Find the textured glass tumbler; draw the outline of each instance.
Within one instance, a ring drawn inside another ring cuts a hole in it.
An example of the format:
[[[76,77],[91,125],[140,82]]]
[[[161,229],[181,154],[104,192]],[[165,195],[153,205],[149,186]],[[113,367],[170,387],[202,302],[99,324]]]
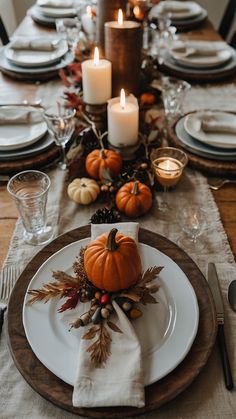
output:
[[[48,243],[53,238],[53,230],[51,226],[47,225],[46,220],[46,208],[48,192],[50,185],[50,178],[44,173],[34,170],[27,171],[24,171],[17,174],[10,179],[7,186],[8,191],[15,201],[23,223],[24,229],[24,241],[33,245],[39,245]]]

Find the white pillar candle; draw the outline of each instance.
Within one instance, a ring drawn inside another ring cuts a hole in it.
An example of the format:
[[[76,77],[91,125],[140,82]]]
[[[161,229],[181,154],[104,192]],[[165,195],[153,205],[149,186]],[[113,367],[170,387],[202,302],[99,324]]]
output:
[[[138,102],[136,98],[132,95],[125,97],[124,89],[122,88],[120,98],[118,97],[112,99],[108,101],[108,140],[110,144],[116,147],[125,147],[135,145],[138,141],[139,117],[139,111]]]
[[[112,75],[111,70],[111,65],[110,61],[103,59],[99,60],[99,52],[97,47],[95,47],[94,60],[87,60],[82,63],[82,72],[83,94],[83,99],[85,103],[93,105],[103,104],[107,102],[107,100],[111,98],[111,79]]]

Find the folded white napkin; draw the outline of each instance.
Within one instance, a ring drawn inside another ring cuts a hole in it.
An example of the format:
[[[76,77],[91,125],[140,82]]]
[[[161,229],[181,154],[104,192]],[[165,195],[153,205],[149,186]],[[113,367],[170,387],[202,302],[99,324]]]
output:
[[[171,50],[172,54],[177,55],[181,58],[181,57],[204,56],[208,57],[211,56],[217,56],[218,52],[217,50],[208,48],[196,48],[180,47],[178,48],[172,48]]]
[[[37,123],[41,121],[42,121],[42,116],[40,112],[23,109],[5,108],[4,109],[0,109],[0,124],[3,125],[10,124],[8,125],[21,124]]]
[[[117,228],[121,233],[126,235],[134,239],[137,244],[138,244],[139,223],[131,222],[123,222],[119,223],[115,223],[107,224],[109,223],[99,224],[91,224],[91,240],[93,240],[100,235],[104,233],[108,232],[113,228]]]
[[[73,406],[78,407],[121,406],[128,406],[143,407],[145,403],[141,350],[139,340],[130,321],[115,301],[113,307],[115,312],[112,318],[112,322],[118,326],[122,333],[114,332],[107,327],[112,338],[111,347],[111,353],[104,367],[96,369],[90,360],[90,356],[86,349],[92,344],[91,340],[81,339],[79,348],[76,378],[73,394]],[[138,223],[119,223],[115,224],[91,224],[91,236],[94,238],[106,231],[110,231],[114,227],[126,234],[137,238],[138,228]]]
[[[53,40],[55,41],[43,39],[36,39],[16,38],[18,39],[13,39],[9,47],[15,50],[26,50],[45,51],[53,51],[58,46],[59,40]]]
[[[190,6],[185,3],[186,4],[181,4],[180,2],[174,1],[164,1],[166,2],[162,2],[161,7],[162,11],[163,11],[167,13],[171,12],[178,13],[188,12],[190,10]]]
[[[91,341],[81,339],[78,356],[77,373],[73,394],[73,406],[80,407],[123,406],[130,406],[143,407],[145,403],[144,400],[144,390],[141,355],[141,349],[139,341],[131,323],[115,301],[112,304],[116,314],[112,320],[122,331],[122,333],[112,332],[111,354],[108,359],[104,368],[95,368],[91,362],[87,348],[91,345]]]
[[[230,125],[227,123],[223,121],[217,120],[214,118],[209,119],[209,118],[205,120],[203,119],[201,123],[201,127],[203,131],[208,132],[216,132],[229,133],[236,134],[236,124],[234,125]]]
[[[74,7],[77,2],[74,0],[37,0],[37,2],[36,4],[41,7],[59,8],[69,8]]]

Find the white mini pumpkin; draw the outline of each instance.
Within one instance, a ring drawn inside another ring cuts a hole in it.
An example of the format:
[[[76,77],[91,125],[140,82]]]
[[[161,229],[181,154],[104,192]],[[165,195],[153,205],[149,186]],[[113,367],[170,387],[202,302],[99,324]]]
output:
[[[87,205],[96,200],[97,197],[100,191],[100,188],[96,181],[92,179],[86,178],[75,178],[68,186],[68,187],[67,191],[70,198],[77,203],[84,205]]]

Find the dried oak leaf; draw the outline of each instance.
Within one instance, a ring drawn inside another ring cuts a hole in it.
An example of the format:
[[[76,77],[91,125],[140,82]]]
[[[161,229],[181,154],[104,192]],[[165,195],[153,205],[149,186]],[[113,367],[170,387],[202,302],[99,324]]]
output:
[[[153,281],[156,277],[161,271],[164,267],[162,267],[154,266],[149,268],[145,271],[140,279],[137,283],[138,286],[143,286],[147,283]]]
[[[73,289],[69,294],[69,296],[66,301],[58,310],[59,313],[61,313],[69,309],[71,310],[71,309],[75,308],[78,302],[79,298],[79,294],[76,289]]]

